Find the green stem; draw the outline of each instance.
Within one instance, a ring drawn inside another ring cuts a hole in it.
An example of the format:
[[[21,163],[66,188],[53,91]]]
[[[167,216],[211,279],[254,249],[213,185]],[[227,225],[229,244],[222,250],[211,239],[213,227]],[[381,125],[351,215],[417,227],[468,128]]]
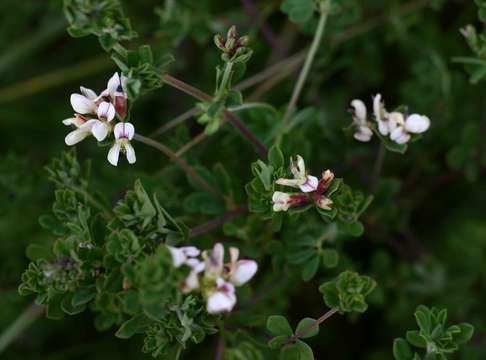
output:
[[[294,343],[296,341],[300,338],[303,337],[317,327],[326,320],[335,314],[339,310],[336,308],[332,308],[324,314],[319,318],[294,335],[289,337],[285,343],[284,346],[288,344]]]
[[[217,101],[221,100],[224,96],[227,87],[230,80],[233,64],[231,61],[225,63],[225,67],[222,79],[220,84],[219,85],[215,99],[215,101]]]
[[[298,78],[297,82],[295,86],[288,106],[283,118],[283,122],[284,128],[293,112],[296,106],[298,100],[302,91],[304,85],[308,76],[316,54],[323,36],[325,27],[327,21],[329,10],[329,0],[327,0],[321,5],[319,22],[316,30],[312,44],[307,54],[305,61]]]
[[[4,330],[0,336],[0,354],[20,335],[43,313],[43,307],[36,304],[30,304],[24,311],[9,327]]]
[[[251,103],[245,103],[238,106],[230,107],[227,109],[231,112],[238,112],[238,111],[250,109],[255,108],[264,108],[276,113],[276,109],[272,106],[266,103],[257,102],[253,102]]]

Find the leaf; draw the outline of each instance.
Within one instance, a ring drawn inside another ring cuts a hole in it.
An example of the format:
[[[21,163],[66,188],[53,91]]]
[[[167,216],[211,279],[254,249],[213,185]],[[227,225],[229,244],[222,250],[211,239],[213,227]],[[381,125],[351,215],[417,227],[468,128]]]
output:
[[[281,6],[281,10],[287,14],[292,22],[299,24],[302,24],[307,22],[311,19],[315,9],[315,5],[313,0],[284,0]]]
[[[285,346],[282,350],[280,354],[280,360],[313,360],[314,356],[311,348],[305,343],[299,340],[294,344]]]
[[[430,311],[427,307],[421,305],[421,306],[417,307],[415,314],[414,313],[417,323],[422,331],[427,335],[429,335],[431,330]]]
[[[339,255],[337,251],[333,249],[325,249],[322,251],[322,255],[323,263],[326,267],[331,268],[335,267],[338,265],[339,259]]]
[[[290,337],[285,335],[281,335],[273,338],[268,342],[268,345],[271,349],[276,350],[281,348],[289,338]]]
[[[308,281],[313,278],[317,271],[319,267],[320,261],[321,260],[319,256],[314,256],[312,259],[307,262],[302,272],[302,278],[304,281]]]
[[[137,333],[142,333],[153,321],[143,314],[140,314],[124,322],[118,330],[115,335],[120,338],[126,339],[131,337]]]
[[[407,331],[406,336],[407,341],[411,344],[417,347],[422,348],[426,348],[426,340],[420,335],[419,331],[413,330],[415,331]]]
[[[316,320],[311,318],[303,318],[298,324],[295,333],[297,335],[315,323]],[[299,336],[299,338],[309,338],[315,336],[319,333],[319,325],[315,325],[312,329],[307,331],[306,334]]]
[[[463,344],[469,342],[472,337],[474,333],[474,326],[468,323],[462,323],[457,326],[459,326],[461,330],[460,334],[455,335],[453,336],[454,340],[455,341],[459,344]]]
[[[394,340],[393,347],[393,354],[396,360],[412,360],[413,356],[413,355],[410,348],[408,344],[405,340],[401,338],[398,338]]]
[[[284,156],[278,145],[274,145],[269,149],[268,156],[268,160],[271,165],[276,169],[278,169],[284,166]]]
[[[283,335],[292,336],[293,334],[292,327],[291,329],[290,325],[285,317],[280,315],[271,315],[267,320],[266,328],[267,326],[267,328],[273,336],[278,336]]]
[[[94,286],[92,287],[88,287],[80,289],[74,293],[71,301],[73,307],[77,307],[79,306],[87,303],[94,299],[96,295],[96,290]]]

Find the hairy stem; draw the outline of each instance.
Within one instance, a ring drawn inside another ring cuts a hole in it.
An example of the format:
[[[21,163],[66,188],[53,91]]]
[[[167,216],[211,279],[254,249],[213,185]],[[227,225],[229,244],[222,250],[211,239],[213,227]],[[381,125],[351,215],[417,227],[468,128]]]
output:
[[[0,338],[0,354],[14,341],[43,313],[44,309],[43,307],[36,304],[30,304],[24,311],[14,322],[1,333]]]
[[[191,229],[189,237],[195,237],[210,231],[222,225],[235,217],[248,211],[247,207],[242,205],[234,209],[227,212],[222,215],[211,220],[206,223],[199,225]]]
[[[262,158],[266,158],[268,150],[264,144],[242,123],[240,119],[229,111],[225,109],[224,112],[225,117],[235,128],[239,130],[241,134],[253,144]],[[167,74],[163,78],[164,82],[195,98],[200,100],[209,102],[213,100],[211,96],[192,86]]]
[[[288,106],[283,118],[283,124],[285,125],[288,121],[294,110],[301,93],[306,80],[308,76],[316,54],[323,36],[325,27],[327,21],[329,4],[327,0],[321,7],[321,12],[319,21],[314,37],[312,44],[308,52],[303,66],[298,78],[297,82],[295,86]]]
[[[326,320],[335,314],[338,310],[337,308],[332,308],[324,314],[319,318],[305,327],[305,328],[298,332],[287,340],[286,344],[289,344],[294,342],[299,338],[303,337],[313,330]]]
[[[226,62],[221,83],[219,84],[216,96],[216,100],[218,100],[222,99],[224,95],[229,82],[230,81],[233,64],[232,62]]]
[[[163,144],[144,136],[135,133],[134,140],[138,141],[154,148],[162,152],[181,168],[185,172],[188,177],[193,179],[199,183],[208,191],[221,198],[226,201],[225,195],[215,188],[210,184],[195,171],[185,160],[181,159],[169,148]]]

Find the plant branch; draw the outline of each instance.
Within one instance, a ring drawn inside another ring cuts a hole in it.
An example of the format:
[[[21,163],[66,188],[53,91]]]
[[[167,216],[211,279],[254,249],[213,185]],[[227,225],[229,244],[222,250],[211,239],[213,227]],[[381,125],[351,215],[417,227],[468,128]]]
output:
[[[1,333],[0,338],[0,354],[14,341],[41,315],[44,311],[44,307],[33,303],[26,308],[22,314],[8,327]]]
[[[211,220],[206,223],[199,225],[191,229],[189,237],[195,237],[210,231],[222,225],[233,218],[248,211],[247,205],[242,205],[227,212],[222,215]]]
[[[134,140],[138,141],[154,148],[162,152],[181,168],[185,172],[188,177],[193,179],[198,182],[208,191],[221,198],[226,201],[226,196],[219,191],[210,184],[203,178],[184,160],[180,158],[169,148],[163,144],[144,136],[135,133]]]
[[[332,308],[319,318],[305,327],[294,335],[288,338],[286,342],[283,344],[285,345],[293,343],[299,339],[299,338],[303,337],[313,330],[326,320],[335,314],[338,310],[337,308]]]
[[[255,147],[262,158],[266,158],[267,151],[268,151],[265,145],[243,124],[239,118],[227,110],[225,108],[224,113],[226,118],[235,128],[239,130],[241,134],[251,142]],[[209,102],[213,100],[211,96],[188,84],[175,78],[170,75],[166,74],[163,78],[164,82],[197,99]]]
[[[307,54],[305,61],[294,89],[288,106],[283,118],[283,124],[285,125],[288,121],[296,106],[302,90],[306,80],[309,74],[313,61],[318,49],[324,33],[324,31],[328,16],[328,12],[329,4],[327,0],[321,7],[321,12],[319,21],[314,37],[312,44]]]

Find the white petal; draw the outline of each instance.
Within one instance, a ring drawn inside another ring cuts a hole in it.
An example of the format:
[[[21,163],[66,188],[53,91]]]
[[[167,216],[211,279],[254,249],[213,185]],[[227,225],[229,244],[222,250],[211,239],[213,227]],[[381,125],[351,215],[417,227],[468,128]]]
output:
[[[390,135],[390,139],[394,141],[399,138],[406,134],[406,133],[403,127],[397,127]]]
[[[128,164],[133,164],[136,162],[136,158],[135,151],[134,149],[130,143],[125,143],[124,147],[127,160],[130,163]]]
[[[188,276],[185,280],[183,287],[183,293],[187,293],[200,287],[198,273],[194,271],[191,271]]]
[[[230,280],[234,285],[239,286],[243,285],[251,279],[255,274],[257,272],[258,266],[256,262],[252,260],[241,260],[236,263],[236,266]]]
[[[68,134],[65,138],[65,141],[66,145],[71,146],[76,144],[80,142],[86,138],[90,133],[81,129],[76,129]]]
[[[121,123],[117,123],[114,128],[114,135],[116,139],[118,139],[122,137],[124,137],[124,123],[120,122]]]
[[[405,123],[405,127],[408,132],[415,133],[422,133],[426,131],[427,131],[430,126],[430,120],[428,117],[417,114],[412,114],[407,118]]]
[[[275,203],[286,203],[289,201],[290,197],[290,195],[286,193],[277,191],[273,193],[272,197],[272,201]]]
[[[356,132],[355,131],[354,137],[356,140],[364,142],[368,142],[371,138],[373,134],[371,130],[368,127],[362,126],[361,127],[360,126]]]
[[[173,266],[177,268],[184,264],[185,260],[186,262],[186,257],[184,253],[181,249],[169,246],[168,247],[168,248],[171,254],[173,262]]]
[[[106,102],[102,102],[98,107],[97,114],[100,119],[106,119],[107,121],[111,121],[115,117],[116,113],[114,106],[110,103]]]
[[[404,144],[408,142],[410,140],[411,136],[409,134],[405,133],[404,134],[396,139],[395,142],[399,144]]]
[[[308,192],[312,192],[316,190],[318,186],[318,181],[317,177],[312,176],[308,175],[306,178],[306,182],[301,185],[300,186],[301,191],[306,193]]]
[[[236,303],[236,297],[234,293],[228,293],[217,291],[209,296],[207,300],[207,312],[211,314],[215,314],[223,312],[228,312],[232,310]]]
[[[358,99],[356,99],[351,102],[351,106],[353,107],[354,111],[354,116],[356,120],[359,124],[365,124],[367,119],[367,110],[365,105],[364,102]]]
[[[387,122],[381,120],[379,121],[378,122],[378,128],[380,133],[384,136],[388,135],[389,133],[389,127]]]
[[[274,212],[287,211],[289,209],[290,205],[291,204],[287,204],[275,203],[273,205],[273,210]]]
[[[200,252],[200,251],[197,247],[191,246],[187,246],[179,248],[187,257],[195,257],[199,256]]]
[[[74,117],[73,118],[69,118],[62,121],[64,125],[69,126],[73,125],[77,127],[79,127],[84,124],[84,121],[78,118]]]
[[[125,122],[124,125],[124,136],[128,138],[130,140],[132,140],[134,136],[135,132],[135,128],[134,128],[133,124],[129,123],[130,122]]]
[[[230,258],[230,262],[233,266],[234,263],[235,265],[237,261],[239,256],[239,249],[235,247],[231,247],[229,248]]]
[[[100,121],[96,121],[93,126],[91,130],[94,136],[98,141],[102,141],[107,137],[108,133],[108,125]]]
[[[77,113],[84,114],[95,113],[96,111],[96,105],[93,101],[82,95],[78,94],[72,94],[70,98],[70,101],[73,108]]]
[[[117,72],[109,79],[107,86],[107,89],[110,95],[113,97],[117,89],[120,84],[120,78]]]
[[[108,161],[114,166],[117,166],[118,160],[119,159],[120,145],[117,143],[115,143],[110,149],[107,157]]]
[[[283,185],[297,188],[302,184],[305,182],[305,178],[301,179],[287,179],[279,178],[281,179],[277,179],[275,183],[281,185]]]
[[[373,99],[373,109],[375,118],[377,121],[381,121],[382,119],[382,110],[383,106],[381,100],[381,94],[377,94]]]
[[[330,199],[324,196],[321,196],[316,202],[319,207],[325,210],[331,210],[331,206],[333,203],[334,202]]]
[[[305,175],[305,163],[303,158],[299,155],[297,155],[297,166],[299,174],[299,177],[304,177]]]
[[[97,95],[94,91],[88,88],[81,86],[80,88],[81,94],[85,96],[87,98],[94,101],[98,96]]]

